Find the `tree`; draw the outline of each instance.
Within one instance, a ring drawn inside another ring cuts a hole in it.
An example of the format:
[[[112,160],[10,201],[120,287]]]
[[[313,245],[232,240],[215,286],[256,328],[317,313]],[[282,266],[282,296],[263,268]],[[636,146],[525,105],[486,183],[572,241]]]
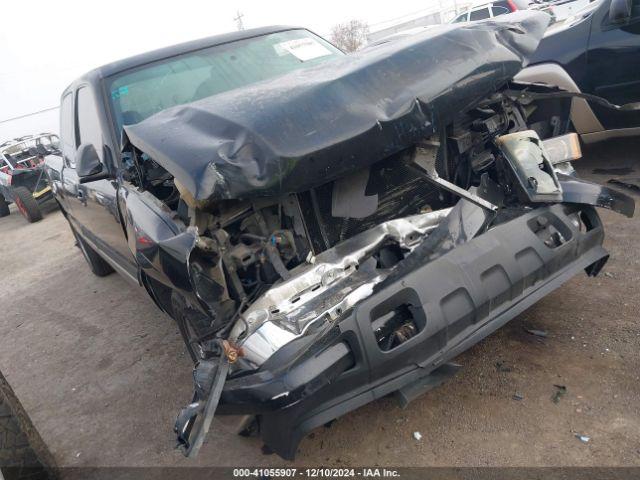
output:
[[[366,37],[369,32],[369,27],[367,23],[360,20],[353,19],[351,21],[334,25],[331,30],[331,41],[341,49],[347,52],[352,52],[363,46],[366,42]]]

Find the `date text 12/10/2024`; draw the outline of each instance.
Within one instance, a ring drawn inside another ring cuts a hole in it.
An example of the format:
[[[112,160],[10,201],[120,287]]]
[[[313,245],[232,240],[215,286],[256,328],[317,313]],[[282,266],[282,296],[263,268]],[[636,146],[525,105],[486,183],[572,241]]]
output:
[[[233,478],[336,478],[399,478],[400,474],[397,469],[381,468],[324,468],[321,467],[317,468],[238,468],[233,470]]]

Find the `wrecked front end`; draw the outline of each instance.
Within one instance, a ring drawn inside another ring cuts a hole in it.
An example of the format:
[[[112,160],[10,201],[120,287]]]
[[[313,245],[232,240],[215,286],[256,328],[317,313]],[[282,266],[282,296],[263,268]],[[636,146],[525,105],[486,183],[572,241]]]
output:
[[[578,138],[567,131],[570,100],[555,88],[509,82],[544,31],[546,16],[528,13],[505,21],[458,27],[397,43],[310,73],[300,73],[168,111],[126,129],[129,142],[123,159],[130,168],[119,195],[130,246],[140,266],[140,279],[160,307],[176,319],[195,364],[193,401],[179,414],[175,427],[180,445],[190,457],[198,452],[215,414],[243,415],[242,431],[258,433],[268,447],[286,459],[293,458],[300,439],[311,430],[379,397],[395,393],[406,403],[454,370],[447,362],[582,270],[595,276],[607,260],[602,224],[594,207],[608,208],[632,216],[634,201],[616,191],[577,179],[570,162],[581,157]],[[438,57],[433,45],[456,45],[463,54]]]

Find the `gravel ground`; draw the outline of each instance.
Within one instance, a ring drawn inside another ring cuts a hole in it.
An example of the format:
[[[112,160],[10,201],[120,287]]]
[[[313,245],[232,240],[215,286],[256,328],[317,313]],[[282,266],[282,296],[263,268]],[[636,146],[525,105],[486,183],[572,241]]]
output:
[[[391,399],[380,400],[338,419],[330,428],[319,428],[301,443],[296,465],[495,466],[640,466],[640,267],[640,216],[630,219],[602,210],[611,258],[599,278],[576,277],[457,359],[465,367],[444,385],[418,399],[402,411]],[[100,279],[91,275],[61,214],[53,209],[40,223],[28,224],[16,212],[0,221],[1,282],[0,299],[0,367],[61,466],[250,465],[288,465],[275,455],[262,455],[259,440],[236,437],[226,423],[214,420],[214,432],[196,460],[187,460],[175,449],[171,428],[177,411],[191,396],[190,362],[173,321],[158,311],[144,292],[115,275]],[[602,182],[615,178],[640,178],[640,142],[627,140],[607,143],[589,149],[587,157],[576,163],[583,176]],[[524,328],[548,331],[546,339],[530,334]],[[577,440],[575,433],[590,436],[588,444]],[[412,436],[417,430],[423,436],[419,442]],[[567,388],[561,396],[555,384]]]

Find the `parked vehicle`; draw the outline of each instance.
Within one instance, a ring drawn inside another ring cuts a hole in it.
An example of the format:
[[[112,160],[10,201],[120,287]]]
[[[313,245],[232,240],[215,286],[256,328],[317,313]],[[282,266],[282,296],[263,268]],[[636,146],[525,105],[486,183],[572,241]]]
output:
[[[600,0],[548,31],[530,60],[530,65],[515,78],[522,81],[540,82],[559,86],[571,92],[598,96],[613,104],[620,105],[640,102],[640,0]],[[614,137],[636,135],[640,134],[640,108],[615,109],[596,99],[574,98],[571,113],[572,126],[585,142],[592,142]]]
[[[394,393],[406,403],[455,370],[449,361],[581,271],[595,277],[607,260],[603,227],[594,205],[632,216],[635,202],[620,192],[578,179],[569,162],[581,157],[577,135],[567,132],[570,98],[558,88],[511,82],[543,35],[549,16],[538,12],[519,12],[490,22],[440,29],[347,56],[305,28],[273,27],[231,33],[162,49],[106,65],[82,76],[64,91],[61,101],[61,157],[46,161],[58,200],[90,268],[99,276],[116,270],[147,291],[158,307],[176,320],[194,364],[194,394],[175,422],[178,441],[187,456],[196,455],[216,414],[243,415],[239,432],[259,434],[267,446],[284,458],[294,458],[298,443],[309,431],[375,399]]]
[[[54,198],[47,181],[47,177],[44,173],[43,163],[46,156],[58,153],[59,137],[50,133],[44,133],[39,135],[22,137],[0,144],[0,217],[4,217],[10,214],[9,204],[13,202],[24,217],[31,223],[41,220],[42,215],[39,205]]]
[[[465,23],[492,18],[502,15],[511,13],[520,10],[528,9],[528,0],[497,0],[499,1],[490,2],[474,6],[468,10],[458,15],[451,21],[448,23]]]
[[[555,0],[551,1],[543,1],[535,2],[529,6],[529,8],[539,10],[549,14],[553,18],[552,23],[560,22],[576,14],[580,11],[589,6],[594,0]]]

